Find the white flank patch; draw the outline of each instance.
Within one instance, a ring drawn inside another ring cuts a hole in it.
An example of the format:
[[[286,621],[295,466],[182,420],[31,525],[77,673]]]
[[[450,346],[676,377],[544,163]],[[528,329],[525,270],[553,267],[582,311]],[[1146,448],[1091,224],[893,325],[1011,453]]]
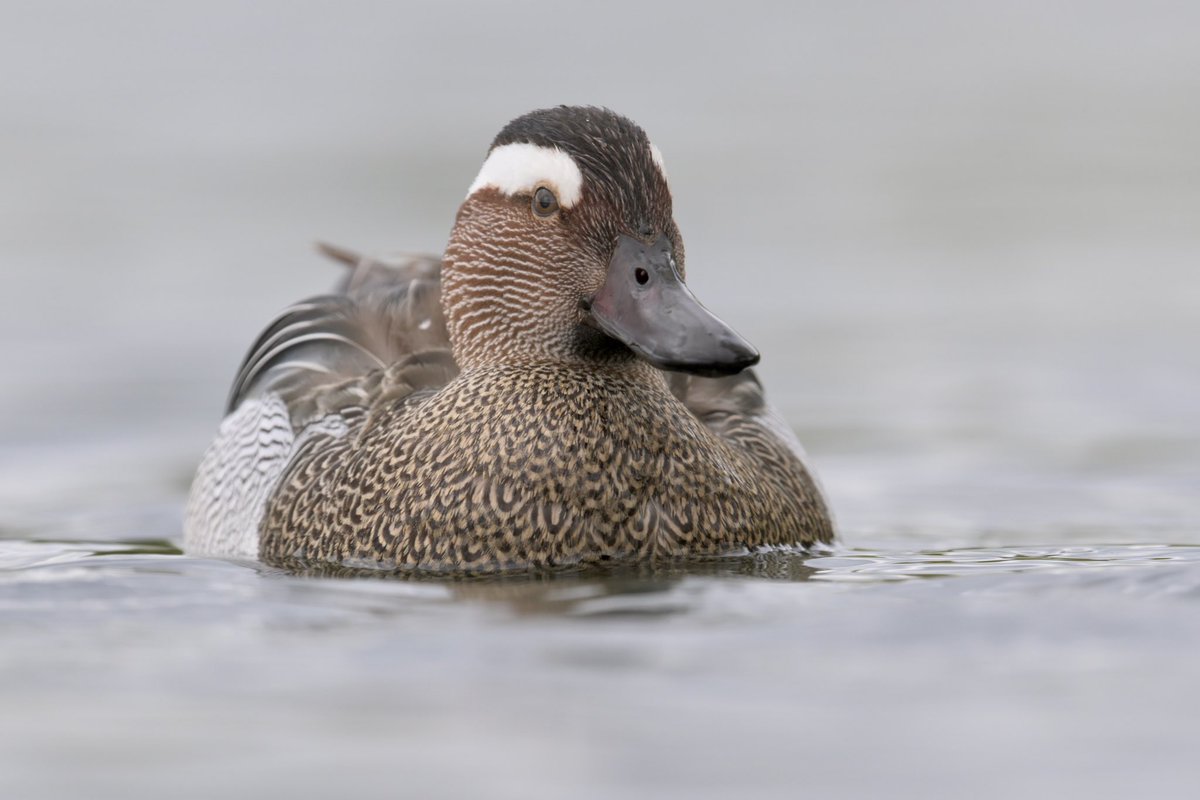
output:
[[[469,197],[482,188],[494,188],[509,196],[521,193],[531,193],[539,186],[545,186],[555,192],[560,207],[566,209],[573,207],[581,198],[583,178],[579,167],[568,154],[558,149],[526,143],[512,143],[495,148],[489,155],[467,193]]]
[[[667,180],[667,173],[661,151],[655,144],[650,143],[649,147],[652,159],[654,163],[658,168],[664,180]]]

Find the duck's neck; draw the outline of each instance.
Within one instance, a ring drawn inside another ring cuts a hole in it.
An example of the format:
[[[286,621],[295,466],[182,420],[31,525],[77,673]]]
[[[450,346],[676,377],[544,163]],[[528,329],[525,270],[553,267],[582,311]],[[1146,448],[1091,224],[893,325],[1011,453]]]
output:
[[[598,381],[613,381],[627,388],[639,388],[656,393],[660,391],[671,393],[665,374],[651,365],[635,357],[604,359],[589,358],[583,355],[576,355],[572,357],[545,357],[532,354],[524,357],[492,358],[477,359],[461,364],[463,374],[495,374],[532,373],[554,375],[556,380],[563,379],[569,381],[574,377],[589,384]]]
[[[516,238],[522,227],[512,214],[500,208],[476,208],[464,203],[442,260],[441,302],[456,362],[465,369],[509,362],[567,360],[572,358],[572,332],[581,319],[578,299],[570,290],[569,252],[559,252],[551,241],[533,237]],[[533,246],[538,262],[531,265],[527,250]],[[543,264],[554,267],[542,269]]]

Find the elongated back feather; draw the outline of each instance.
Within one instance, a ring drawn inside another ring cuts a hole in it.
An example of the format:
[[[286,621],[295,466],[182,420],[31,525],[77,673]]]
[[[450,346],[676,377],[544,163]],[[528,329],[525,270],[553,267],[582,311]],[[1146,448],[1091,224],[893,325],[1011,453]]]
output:
[[[226,413],[234,411],[243,401],[270,393],[278,395],[291,410],[294,424],[306,421],[297,418],[296,409],[306,404],[331,410],[328,403],[305,403],[318,393],[333,392],[334,388],[397,364],[412,354],[443,350],[449,352],[450,345],[440,305],[440,260],[426,256],[407,256],[396,259],[362,258],[344,249],[322,246],[323,253],[350,266],[336,293],[306,299],[286,309],[264,329],[247,354],[231,387]],[[353,404],[356,392],[342,392],[347,403]]]

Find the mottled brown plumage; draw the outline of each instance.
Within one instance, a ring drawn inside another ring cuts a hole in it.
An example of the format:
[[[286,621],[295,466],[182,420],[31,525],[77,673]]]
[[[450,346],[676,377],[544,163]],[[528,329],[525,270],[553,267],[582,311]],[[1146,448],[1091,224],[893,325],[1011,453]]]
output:
[[[641,363],[619,368],[568,367],[547,363],[483,368],[466,373],[420,404],[385,397],[345,437],[315,437],[295,461],[269,508],[262,532],[263,555],[338,562],[378,561],[391,565],[444,569],[496,569],[602,560],[710,554],[741,547],[793,544],[830,538],[826,511],[809,476],[790,451],[754,423],[716,411],[711,422],[722,427],[722,439],[673,396],[660,373]]]
[[[474,190],[460,211],[443,261],[415,257],[391,264],[328,248],[327,253],[353,266],[339,292],[300,303],[269,326],[249,353],[231,393],[230,416],[201,467],[188,512],[188,546],[211,551],[236,538],[238,494],[228,475],[269,472],[245,498],[257,527],[257,555],[271,562],[370,565],[440,571],[486,571],[715,554],[770,545],[802,545],[833,540],[828,510],[791,433],[765,403],[761,386],[750,369],[723,378],[699,375],[741,369],[728,353],[745,350],[697,310],[699,324],[717,331],[714,341],[660,332],[652,304],[682,289],[683,251],[664,176],[641,129],[609,111],[564,108],[530,114],[509,125],[492,146],[527,143],[569,156],[583,178],[580,201],[544,217],[530,210],[530,194],[503,184]],[[605,321],[600,298],[627,284],[631,302],[650,319]],[[632,281],[618,239],[662,271]],[[699,376],[664,372],[652,365],[661,350]],[[632,331],[629,344],[601,331]]]

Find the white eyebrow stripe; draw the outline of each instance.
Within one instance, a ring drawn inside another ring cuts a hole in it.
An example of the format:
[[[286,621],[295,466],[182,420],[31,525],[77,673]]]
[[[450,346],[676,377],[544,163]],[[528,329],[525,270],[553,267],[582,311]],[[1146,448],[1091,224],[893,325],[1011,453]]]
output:
[[[524,192],[532,192],[538,185],[546,185],[554,190],[560,207],[568,210],[581,199],[583,178],[578,165],[568,154],[556,148],[526,143],[512,143],[497,147],[492,150],[468,191],[468,198],[482,188],[494,188],[509,196]]]
[[[664,180],[667,180],[667,173],[661,150],[654,144],[650,142],[649,146],[651,157],[654,163],[658,168]]]

